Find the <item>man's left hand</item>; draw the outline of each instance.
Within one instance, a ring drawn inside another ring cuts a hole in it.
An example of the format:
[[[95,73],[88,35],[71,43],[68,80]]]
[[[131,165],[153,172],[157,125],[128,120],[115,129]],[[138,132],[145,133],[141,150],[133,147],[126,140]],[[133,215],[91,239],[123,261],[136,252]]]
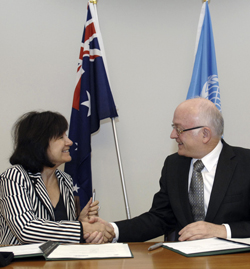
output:
[[[207,238],[216,237],[226,238],[227,234],[226,229],[224,225],[220,225],[214,224],[207,222],[202,221],[199,221],[189,224],[182,229],[179,233],[180,236],[178,240],[181,241],[203,239]]]

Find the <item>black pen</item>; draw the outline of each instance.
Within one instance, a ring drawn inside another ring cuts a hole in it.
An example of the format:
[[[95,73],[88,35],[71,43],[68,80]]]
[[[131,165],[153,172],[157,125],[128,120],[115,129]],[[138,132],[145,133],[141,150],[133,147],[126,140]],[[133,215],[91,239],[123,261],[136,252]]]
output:
[[[163,245],[162,241],[161,243],[157,243],[149,247],[148,250],[153,250],[158,248],[162,246]]]

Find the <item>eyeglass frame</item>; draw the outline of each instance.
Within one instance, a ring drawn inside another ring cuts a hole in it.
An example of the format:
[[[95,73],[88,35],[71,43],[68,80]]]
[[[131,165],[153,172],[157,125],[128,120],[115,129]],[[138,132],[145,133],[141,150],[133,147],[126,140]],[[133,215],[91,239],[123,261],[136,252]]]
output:
[[[171,124],[172,128],[175,129],[178,135],[178,136],[182,134],[184,132],[197,129],[199,128],[203,128],[206,126],[199,126],[186,129],[180,130],[179,129],[179,128],[174,125],[176,124]]]

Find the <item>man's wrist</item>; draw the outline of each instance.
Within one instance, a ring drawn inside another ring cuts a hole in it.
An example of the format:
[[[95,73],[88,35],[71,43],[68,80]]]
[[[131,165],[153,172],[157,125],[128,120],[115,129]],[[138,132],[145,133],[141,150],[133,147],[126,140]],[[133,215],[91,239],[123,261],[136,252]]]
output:
[[[118,227],[114,222],[110,222],[110,223],[113,227],[114,229],[115,237],[113,239],[112,243],[116,243],[118,241],[119,237],[119,231]]]
[[[229,225],[230,224],[222,224],[226,229],[226,238],[231,238],[232,237],[231,234],[231,229]]]

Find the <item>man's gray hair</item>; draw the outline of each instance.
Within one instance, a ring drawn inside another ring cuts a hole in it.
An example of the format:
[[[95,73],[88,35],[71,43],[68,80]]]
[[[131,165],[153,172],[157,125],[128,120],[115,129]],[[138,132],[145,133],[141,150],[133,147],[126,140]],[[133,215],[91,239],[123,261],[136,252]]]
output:
[[[223,135],[224,129],[224,120],[222,114],[212,102],[211,103],[209,102],[203,101],[205,102],[201,102],[200,111],[200,123],[203,125],[205,125],[211,128],[214,134],[215,135],[220,137]]]

